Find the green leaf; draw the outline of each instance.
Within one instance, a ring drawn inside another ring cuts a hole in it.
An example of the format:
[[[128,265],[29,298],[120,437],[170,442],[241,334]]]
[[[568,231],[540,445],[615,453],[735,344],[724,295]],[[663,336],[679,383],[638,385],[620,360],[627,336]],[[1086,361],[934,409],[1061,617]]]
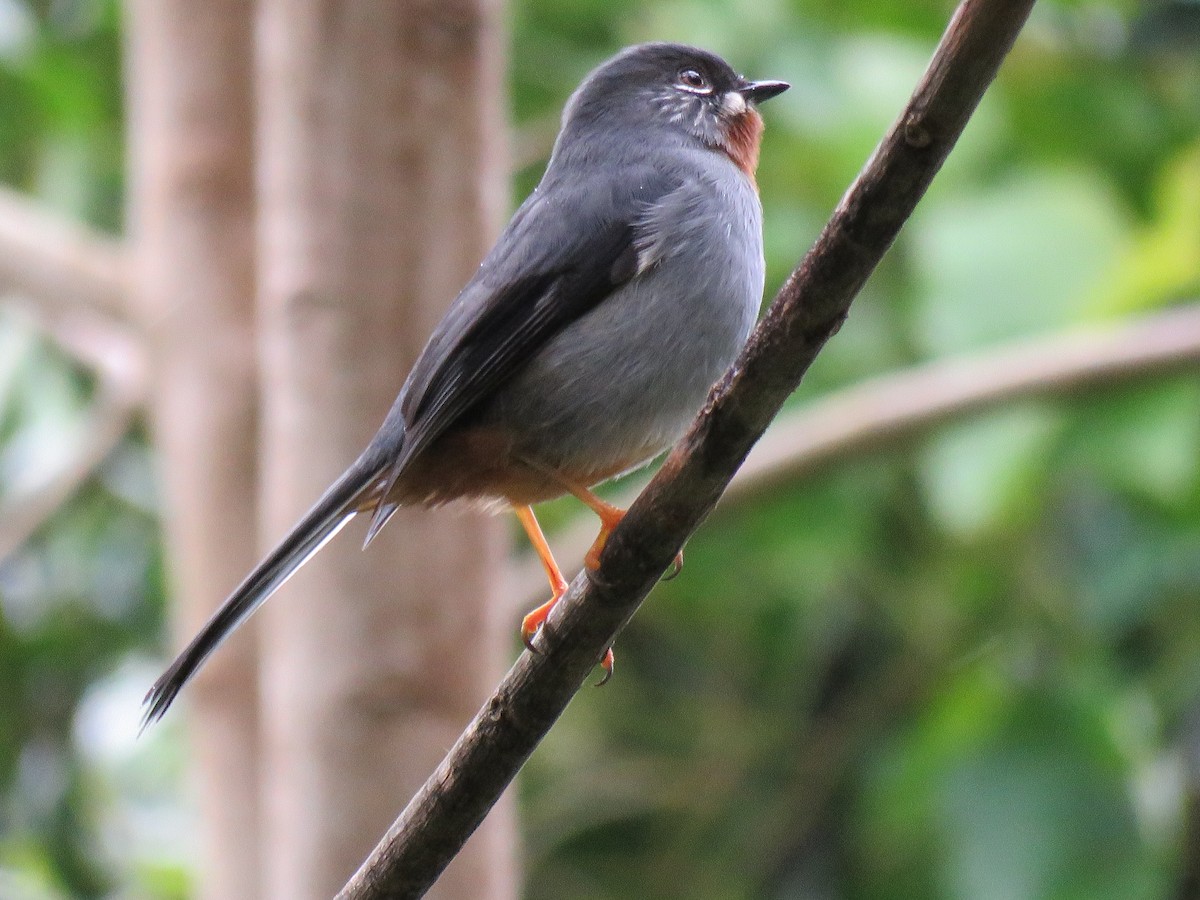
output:
[[[1044,331],[1072,323],[1083,316],[1090,293],[1105,279],[1113,261],[1127,244],[1126,230],[1108,189],[1096,179],[1073,173],[1028,173],[986,193],[963,195],[919,212],[910,225],[912,258],[918,281],[918,335],[928,353],[941,355],[973,348],[1007,338]]]

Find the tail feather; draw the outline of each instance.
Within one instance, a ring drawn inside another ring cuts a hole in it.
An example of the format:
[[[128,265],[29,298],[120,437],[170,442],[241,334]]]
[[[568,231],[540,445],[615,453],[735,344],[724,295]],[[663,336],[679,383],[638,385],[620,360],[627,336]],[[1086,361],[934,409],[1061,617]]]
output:
[[[398,503],[381,501],[376,506],[363,543],[364,551],[400,507]]]
[[[365,550],[400,507],[399,503],[387,500],[393,488],[404,470],[403,460],[398,460],[391,466],[391,470],[381,484],[373,515],[363,542],[363,548]]]
[[[184,686],[195,674],[207,658],[225,639],[349,522],[357,513],[360,500],[378,478],[383,467],[365,453],[324,494],[276,547],[244,580],[223,603],[197,635],[153,685],[145,697],[142,730],[161,718]]]

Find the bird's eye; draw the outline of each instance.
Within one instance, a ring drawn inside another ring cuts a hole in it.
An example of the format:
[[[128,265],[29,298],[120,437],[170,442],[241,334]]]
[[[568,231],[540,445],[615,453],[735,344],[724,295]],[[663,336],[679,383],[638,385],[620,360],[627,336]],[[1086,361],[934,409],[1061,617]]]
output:
[[[705,94],[710,93],[712,89],[707,80],[702,74],[694,69],[683,69],[678,76],[678,86],[683,89],[695,93],[701,93]]]

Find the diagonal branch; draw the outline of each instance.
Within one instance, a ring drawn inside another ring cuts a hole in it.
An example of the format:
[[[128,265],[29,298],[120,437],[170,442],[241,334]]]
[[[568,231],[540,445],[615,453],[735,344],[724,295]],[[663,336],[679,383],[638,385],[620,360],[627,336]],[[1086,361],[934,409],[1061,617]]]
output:
[[[783,287],[737,362],[712,392],[703,411],[607,542],[598,572],[577,577],[547,623],[553,638],[541,637],[538,653],[524,653],[341,894],[341,898],[420,897],[463,845],[572,698],[603,651],[615,638],[687,539],[713,507],[740,464],[825,343],[846,317],[851,301],[885,253],[948,154],[1027,17],[1034,0],[966,0],[956,12],[927,71],[910,102],[841,203],[811,251]]]
[[[85,307],[120,319],[129,319],[126,257],[118,239],[103,236],[82,225],[54,215],[31,200],[9,189],[0,188],[0,286],[26,296],[39,303],[62,309]]]
[[[948,421],[1017,400],[1061,396],[1194,367],[1200,362],[1200,300],[1126,320],[1077,327],[1060,333],[1014,341],[975,355],[939,360],[879,376],[828,394],[798,410],[782,414],[755,446],[722,497],[720,509],[749,500],[838,461],[911,438]],[[514,606],[525,606],[546,590],[542,564],[530,553],[518,560],[510,583]],[[590,517],[556,537],[560,559],[581,560],[596,534]],[[632,503],[643,485],[611,501],[622,508]]]

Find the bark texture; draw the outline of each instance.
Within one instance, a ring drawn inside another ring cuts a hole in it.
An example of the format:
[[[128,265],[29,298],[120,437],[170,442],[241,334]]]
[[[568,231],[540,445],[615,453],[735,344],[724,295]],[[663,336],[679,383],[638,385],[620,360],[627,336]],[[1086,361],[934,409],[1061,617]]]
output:
[[[263,0],[259,25],[261,331],[264,429],[261,455],[265,542],[276,539],[360,451],[382,419],[430,329],[477,265],[505,214],[506,202],[500,7],[489,0],[425,4],[323,0]],[[516,625],[501,613],[498,578],[505,544],[503,522],[467,513],[401,512],[365,553],[359,550],[364,526],[358,522],[334,541],[268,605],[263,615],[264,776],[267,825],[266,896],[293,900],[333,896],[468,720],[499,673]],[[480,831],[439,887],[441,897],[506,898],[516,891],[508,810]]]
[[[190,636],[256,559],[256,365],[254,359],[254,206],[251,72],[253,5],[249,0],[134,0],[129,7],[130,220],[137,316],[149,340],[153,423],[160,452],[168,548],[179,637]],[[189,724],[202,847],[200,894],[214,899],[258,897],[261,850],[258,840],[258,729],[254,642],[242,633],[212,659],[189,694]]]

